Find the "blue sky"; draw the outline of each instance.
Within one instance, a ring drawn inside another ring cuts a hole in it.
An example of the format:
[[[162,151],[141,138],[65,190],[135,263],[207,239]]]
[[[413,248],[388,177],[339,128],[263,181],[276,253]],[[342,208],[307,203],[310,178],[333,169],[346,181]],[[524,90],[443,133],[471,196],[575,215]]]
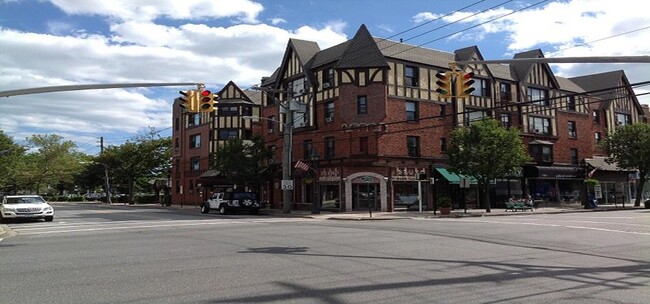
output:
[[[638,0],[569,0],[557,1],[525,0],[513,1],[489,0],[387,1],[383,0],[315,1],[273,0],[256,1],[244,0],[0,0],[0,91],[47,86],[80,84],[146,82],[204,82],[209,89],[217,91],[231,79],[243,89],[260,82],[261,77],[268,76],[280,63],[289,37],[316,41],[322,49],[335,45],[352,37],[361,24],[365,24],[373,36],[395,40],[403,39],[405,43],[451,52],[459,48],[477,45],[486,59],[510,59],[515,53],[539,48],[549,57],[586,56],[637,56],[650,54],[650,15],[640,8]],[[105,145],[118,145],[153,126],[164,136],[170,135],[172,100],[178,96],[178,90],[192,87],[166,87],[63,92],[17,96],[0,99],[0,128],[20,143],[31,134],[58,134],[76,142],[81,152],[96,154],[99,150],[99,137],[104,137]],[[552,66],[557,75],[569,77],[614,70],[624,70],[632,83],[650,80],[648,64],[564,64]],[[650,103],[648,96],[642,96],[641,103]],[[649,92],[647,88],[638,88],[637,93]]]

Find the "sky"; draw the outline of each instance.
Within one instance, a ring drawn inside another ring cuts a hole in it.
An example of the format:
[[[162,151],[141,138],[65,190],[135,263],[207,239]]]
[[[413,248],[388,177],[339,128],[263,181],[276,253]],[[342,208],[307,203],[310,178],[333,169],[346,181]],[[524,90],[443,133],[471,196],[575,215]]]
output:
[[[650,16],[641,6],[646,2],[641,0],[483,0],[319,0],[52,0],[0,0],[0,91],[64,85],[125,83],[205,83],[206,88],[216,92],[231,80],[244,89],[260,83],[262,77],[269,76],[280,64],[289,38],[316,41],[322,50],[352,38],[361,25],[365,24],[373,36],[448,52],[476,45],[485,59],[510,59],[517,53],[540,48],[546,57],[623,56],[650,56]],[[194,89],[193,85],[166,87],[90,90],[33,94],[0,98],[0,129],[21,145],[32,134],[56,134],[76,143],[79,151],[91,155],[99,153],[99,139],[103,137],[105,146],[119,145],[154,128],[160,136],[171,136],[172,104],[179,90]],[[650,63],[605,64],[551,64],[556,76],[571,77],[623,69],[632,84],[650,80]],[[650,95],[638,96],[641,103],[650,104]],[[637,94],[650,92],[646,86],[634,89]]]

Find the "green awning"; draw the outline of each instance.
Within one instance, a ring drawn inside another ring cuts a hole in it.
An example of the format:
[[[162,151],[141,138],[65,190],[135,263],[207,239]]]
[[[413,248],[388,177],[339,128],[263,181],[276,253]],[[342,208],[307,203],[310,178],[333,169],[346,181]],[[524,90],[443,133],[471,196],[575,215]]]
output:
[[[474,177],[461,175],[450,172],[447,169],[443,168],[435,168],[449,183],[450,184],[460,184],[460,179],[464,177],[469,178],[470,182],[470,184],[478,184],[478,182]]]

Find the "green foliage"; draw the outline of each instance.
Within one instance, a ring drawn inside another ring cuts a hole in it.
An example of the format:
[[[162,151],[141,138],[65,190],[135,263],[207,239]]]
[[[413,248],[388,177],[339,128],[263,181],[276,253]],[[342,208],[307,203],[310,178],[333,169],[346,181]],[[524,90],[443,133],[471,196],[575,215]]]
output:
[[[138,204],[147,204],[160,203],[156,201],[157,199],[156,195],[151,194],[148,194],[144,195],[137,195],[135,198],[135,203]]]
[[[600,182],[598,180],[594,179],[585,179],[584,182],[584,184],[590,186],[594,186],[600,184]]]
[[[0,130],[0,192],[13,192],[17,190],[16,188],[18,181],[17,175],[19,171],[17,170],[18,164],[23,156],[25,149],[14,142],[12,138],[5,134],[3,130]]]
[[[615,132],[607,137],[601,144],[609,155],[608,162],[616,163],[618,167],[624,169],[635,170],[639,171],[640,177],[635,204],[635,206],[640,206],[643,188],[650,172],[650,124],[637,123],[637,124],[628,125],[617,128]]]
[[[523,165],[530,160],[530,158],[520,137],[519,129],[505,129],[496,119],[487,118],[482,120],[473,122],[469,127],[460,127],[453,130],[451,136],[450,146],[445,152],[449,158],[449,162],[455,172],[475,177],[484,191],[488,188],[490,179],[501,178],[520,170]],[[487,208],[490,208],[489,201],[487,201]],[[488,196],[484,197],[489,200]]]
[[[227,182],[238,185],[258,187],[265,179],[262,173],[266,167],[265,163],[271,156],[271,152],[264,144],[261,136],[256,136],[249,141],[241,139],[233,139],[229,140],[219,147],[213,156],[211,168],[217,170],[225,178]]]
[[[448,208],[452,206],[452,201],[449,197],[443,196],[441,197],[439,197],[436,201],[437,207],[442,208]]]

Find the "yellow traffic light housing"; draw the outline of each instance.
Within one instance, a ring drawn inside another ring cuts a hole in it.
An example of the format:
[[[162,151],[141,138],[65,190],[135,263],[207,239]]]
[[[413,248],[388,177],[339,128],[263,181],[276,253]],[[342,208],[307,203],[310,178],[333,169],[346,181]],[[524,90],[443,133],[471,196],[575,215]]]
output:
[[[472,78],[474,77],[474,73],[470,72],[466,73],[467,72],[460,72],[456,80],[457,94],[459,95],[456,97],[464,98],[468,97],[475,89],[472,85],[475,81]]]
[[[198,112],[198,107],[197,92],[193,90],[189,90],[187,91],[179,91],[179,93],[183,96],[178,99],[182,102],[178,105],[183,109],[184,112],[191,112],[193,113]]]
[[[200,93],[200,107],[199,111],[202,112],[213,112],[214,110],[214,106],[215,102],[218,97],[218,95],[213,94],[211,91],[207,90],[201,90]]]
[[[451,97],[453,96],[452,87],[452,78],[453,72],[445,73],[440,73],[440,72],[435,74],[435,77],[439,79],[435,82],[438,87],[436,90],[440,95],[441,98],[446,98]]]

